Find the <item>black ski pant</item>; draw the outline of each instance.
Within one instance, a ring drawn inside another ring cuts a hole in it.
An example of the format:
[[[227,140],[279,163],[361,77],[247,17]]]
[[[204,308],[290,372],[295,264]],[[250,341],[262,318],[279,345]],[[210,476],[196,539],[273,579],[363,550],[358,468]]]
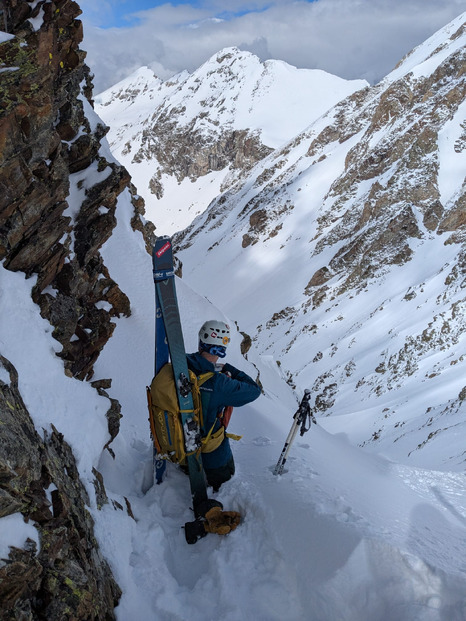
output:
[[[233,457],[231,457],[229,461],[224,465],[218,468],[210,469],[205,468],[205,472],[207,480],[209,485],[213,487],[214,492],[218,491],[221,485],[225,482],[231,479],[235,472],[235,466]]]

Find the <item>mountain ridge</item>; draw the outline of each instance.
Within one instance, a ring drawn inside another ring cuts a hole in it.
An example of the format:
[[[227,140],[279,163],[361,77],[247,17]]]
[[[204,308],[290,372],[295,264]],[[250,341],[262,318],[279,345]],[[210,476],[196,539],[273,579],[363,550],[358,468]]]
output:
[[[231,315],[253,339],[254,350],[276,357],[291,386],[298,388],[313,387],[315,413],[324,416],[357,408],[358,398],[368,402],[365,407],[380,407],[375,434],[354,439],[358,443],[379,448],[387,435],[387,451],[403,445],[409,434],[396,434],[400,426],[425,424],[431,407],[443,412],[444,402],[425,403],[422,399],[413,408],[422,412],[419,422],[401,398],[398,420],[386,423],[386,401],[394,393],[403,394],[403,383],[413,386],[423,382],[420,369],[427,365],[424,376],[433,380],[443,374],[453,378],[454,390],[447,401],[454,403],[458,414],[462,408],[463,387],[459,371],[464,360],[458,347],[461,341],[462,283],[465,257],[464,120],[465,81],[462,71],[465,60],[465,12],[408,54],[377,86],[358,88],[276,149],[262,155],[222,181],[208,175],[166,185],[166,197],[160,195],[158,202],[174,213],[172,222],[189,225],[174,236],[185,281]],[[385,332],[379,327],[374,333],[377,346],[365,354],[363,326],[375,324],[381,316],[388,316]],[[239,59],[251,58],[247,54],[229,50],[217,54],[204,65],[206,77],[218,61],[239,53]],[[403,305],[420,318],[398,334],[397,320],[401,322]],[[361,343],[361,362],[344,350],[350,333]],[[206,106],[203,127],[218,127],[219,119],[216,106]],[[341,325],[331,346],[320,337],[332,326]],[[172,217],[149,206],[148,213],[156,224]],[[318,342],[310,361],[303,359],[302,348]],[[190,131],[197,123],[188,112],[180,124]],[[434,364],[432,354],[437,348],[449,351],[443,360]],[[146,161],[126,163],[135,176]],[[402,459],[418,459],[418,453],[408,446]],[[437,290],[431,283],[438,283],[438,273],[444,275],[444,287]],[[384,282],[391,282],[392,296],[383,295]],[[431,292],[431,298],[417,304],[425,288]],[[368,311],[356,308],[361,300],[369,299]],[[189,84],[194,75],[182,77],[182,84]],[[272,296],[269,292],[281,278],[281,284]],[[407,285],[397,286],[395,274]],[[242,299],[252,302],[253,313]],[[435,253],[427,262],[424,253]],[[191,223],[193,211],[201,212]]]
[[[365,81],[347,81],[318,70],[297,69],[281,61],[266,61],[262,63],[251,52],[242,52],[236,48],[226,48],[213,56],[192,74],[182,73],[163,83],[147,69],[143,69],[96,97],[96,110],[111,127],[108,136],[112,151],[119,161],[132,168],[133,180],[145,201],[148,215],[155,222],[161,220],[170,226],[170,232],[188,224],[219,192],[242,178],[253,165],[296,134],[338,101],[358,89],[368,85]],[[181,220],[172,214],[171,203],[177,200],[180,184],[183,189],[183,200],[193,203],[189,209],[181,209],[181,213],[189,212]],[[198,188],[205,189],[209,198],[200,202],[190,197],[200,194]],[[120,127],[121,114],[125,114],[125,124]]]

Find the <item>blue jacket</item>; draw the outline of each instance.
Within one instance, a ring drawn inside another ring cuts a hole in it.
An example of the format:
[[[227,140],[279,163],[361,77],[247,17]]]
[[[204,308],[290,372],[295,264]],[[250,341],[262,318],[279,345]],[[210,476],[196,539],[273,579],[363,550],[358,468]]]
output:
[[[208,372],[215,372],[214,376],[208,380],[200,387],[204,421],[204,429],[200,430],[205,437],[217,419],[213,432],[217,431],[221,427],[221,422],[217,417],[223,410],[225,406],[238,407],[251,402],[258,398],[261,392],[260,388],[251,377],[227,363],[223,367],[223,372],[216,372],[214,365],[198,353],[187,354],[188,367],[197,375]],[[221,445],[214,451],[202,455],[204,468],[213,469],[224,466],[232,456],[229,440],[226,436]],[[231,373],[231,378],[225,373]]]

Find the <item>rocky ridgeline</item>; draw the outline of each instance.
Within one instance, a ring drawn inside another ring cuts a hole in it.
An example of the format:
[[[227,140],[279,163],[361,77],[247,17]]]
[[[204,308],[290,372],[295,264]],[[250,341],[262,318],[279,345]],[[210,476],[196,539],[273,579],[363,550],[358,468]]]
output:
[[[312,274],[305,291],[309,299],[305,307],[318,307],[324,300],[347,291],[364,289],[369,279],[382,273],[389,265],[406,263],[412,255],[409,241],[434,233],[452,232],[447,243],[462,243],[465,239],[466,211],[466,188],[446,204],[442,204],[437,179],[439,168],[439,135],[447,121],[453,117],[466,98],[466,84],[464,73],[466,50],[463,46],[439,64],[434,72],[425,77],[416,77],[409,73],[393,81],[386,79],[376,86],[358,91],[343,101],[305,132],[269,157],[251,173],[257,175],[254,183],[255,193],[239,183],[213,201],[205,215],[176,237],[180,249],[190,247],[199,231],[208,228],[221,228],[223,220],[236,205],[242,205],[236,227],[247,231],[241,235],[243,248],[276,236],[282,228],[284,220],[294,208],[296,182],[302,174],[329,157],[343,146],[356,142],[347,152],[343,173],[336,177],[324,198],[311,242],[314,247],[310,263],[315,265],[320,254],[334,247],[338,248],[328,262]],[[463,134],[455,145],[455,152],[460,153],[466,149],[466,125]],[[457,270],[462,274],[464,258],[460,245]],[[450,36],[453,41],[464,35],[465,24]]]
[[[308,289],[315,302],[320,303],[325,297],[325,282],[339,275],[338,294],[350,288],[364,288],[368,280],[389,264],[401,264],[409,260],[412,254],[409,241],[413,238],[423,238],[431,232],[452,232],[448,244],[465,241],[464,226],[466,222],[466,190],[446,204],[442,204],[438,182],[439,164],[439,135],[446,121],[452,118],[466,98],[466,82],[464,78],[466,51],[463,47],[424,79],[416,79],[411,73],[388,85],[384,83],[362,95],[355,96],[339,112],[336,123],[331,128],[332,140],[347,141],[360,131],[362,136],[346,156],[345,171],[332,185],[325,201],[324,212],[315,235],[319,239],[314,257],[330,246],[344,241],[343,245],[326,266],[311,278]],[[328,138],[318,136],[311,145],[308,153],[318,157],[329,144]],[[458,153],[466,150],[466,126],[462,138],[454,148]],[[368,182],[369,189],[361,195],[361,188]],[[354,115],[355,105],[362,111]],[[383,134],[383,139],[377,139],[378,132]]]
[[[114,161],[107,161],[100,151],[101,140],[108,129],[93,118],[89,70],[84,63],[85,53],[78,48],[83,36],[79,5],[69,0],[7,0],[0,5],[1,30],[10,34],[0,45],[0,258],[7,269],[24,272],[31,279],[32,295],[40,313],[54,326],[53,336],[61,343],[65,374],[83,380],[92,378],[94,362],[115,328],[113,318],[131,313],[129,300],[110,275],[98,250],[116,227],[115,210],[118,195],[131,184],[128,172]],[[2,619],[111,619],[120,593],[105,562],[101,559],[93,533],[92,520],[86,508],[89,502],[78,475],[71,451],[58,431],[42,440],[36,432],[22,401],[14,368],[4,357],[1,364],[10,374],[10,385],[0,382],[0,517],[19,512],[35,523],[41,534],[41,552],[36,556],[34,549],[12,551],[7,562],[0,567],[0,615]],[[111,399],[108,415],[111,438],[118,434],[119,404]],[[142,230],[143,201],[133,193],[134,226]],[[68,203],[73,183],[83,200],[79,205]],[[52,481],[56,488],[50,504],[44,491]],[[100,393],[105,395],[104,386],[99,384]]]
[[[333,183],[325,198],[313,237],[315,245],[311,260],[314,265],[319,256],[333,247],[338,249],[328,261],[312,275],[305,292],[309,299],[300,309],[289,309],[287,320],[348,292],[354,295],[370,286],[370,281],[388,271],[391,265],[403,265],[413,257],[412,239],[422,240],[436,234],[451,233],[444,243],[457,245],[457,258],[453,265],[440,266],[445,278],[444,295],[438,300],[439,312],[420,334],[409,337],[399,353],[386,355],[386,361],[379,366],[371,388],[380,394],[399,385],[418,368],[417,360],[426,354],[456,344],[462,329],[462,303],[457,296],[466,283],[466,185],[445,204],[441,200],[438,178],[440,161],[439,136],[446,122],[454,117],[466,97],[464,69],[466,65],[466,49],[462,47],[440,64],[432,74],[418,79],[411,73],[393,82],[385,81],[375,87],[358,92],[337,106],[333,122],[312,139],[306,155],[317,162],[325,159],[335,143],[342,144],[360,134],[357,143],[347,152],[344,171]],[[273,235],[276,229],[274,222],[279,209],[264,210],[264,193],[274,197],[283,184],[294,180],[294,168],[270,182],[254,200],[258,208],[249,216],[250,228],[244,239],[255,243],[265,235]],[[329,382],[322,376],[315,381],[314,390],[323,385],[320,402],[322,411],[329,410],[339,382]],[[456,154],[466,151],[466,124],[462,124],[465,130],[454,146]],[[406,294],[412,300],[423,290],[421,284]],[[451,39],[459,38],[465,31],[464,23]],[[445,301],[451,299],[451,307],[443,308]],[[349,374],[346,368],[341,370],[342,377]],[[259,213],[261,226],[257,226]]]
[[[342,292],[350,288],[362,289],[371,278],[387,265],[405,263],[410,257],[409,240],[414,237],[421,238],[427,232],[452,232],[450,243],[463,242],[466,219],[466,196],[464,192],[446,205],[442,205],[437,182],[438,166],[438,136],[446,121],[452,117],[466,98],[466,83],[464,77],[466,51],[464,47],[440,64],[435,72],[424,79],[416,79],[410,74],[388,84],[384,81],[377,86],[359,91],[342,102],[328,116],[330,123],[318,122],[322,129],[303,133],[284,148],[274,153],[255,180],[256,192],[241,210],[240,217],[249,219],[249,229],[243,236],[243,248],[273,236],[280,230],[282,217],[293,209],[293,193],[287,194],[287,187],[292,186],[303,170],[326,159],[338,147],[360,134],[355,145],[347,153],[344,172],[336,178],[325,198],[313,240],[317,241],[312,257],[317,256],[330,246],[340,246],[330,262],[312,275],[306,290],[314,305],[320,305],[327,295],[327,282],[338,277],[338,287],[332,288],[332,294]],[[221,224],[218,218],[227,213],[233,204],[242,200],[241,184],[237,184],[232,190],[216,199],[207,212],[205,225],[214,219],[217,227]],[[304,156],[290,165],[289,154],[302,143],[310,142]],[[179,238],[181,248],[197,229],[195,222]],[[466,150],[466,126],[462,137],[455,146],[457,153]],[[452,38],[461,36],[465,28],[464,24]]]
[[[17,2],[10,0],[4,11],[5,24],[14,37],[0,46],[2,108],[0,122],[1,147],[0,200],[0,257],[7,269],[38,275],[32,296],[41,308],[41,313],[55,326],[54,337],[64,346],[61,355],[68,375],[83,379],[92,377],[92,366],[114,329],[113,317],[130,314],[129,300],[109,275],[98,250],[111,234],[116,223],[115,210],[118,195],[131,184],[126,168],[105,159],[100,152],[100,141],[108,129],[101,123],[92,128],[84,110],[93,93],[88,70],[84,63],[85,53],[78,48],[82,37],[82,24],[76,18],[81,11],[75,2]],[[83,185],[86,170],[101,173],[102,180],[86,189],[79,212],[72,217],[67,200],[70,189],[70,175],[81,173],[78,187]],[[135,209],[142,213],[144,208],[139,198],[134,196]],[[42,20],[39,30],[33,29],[38,20]]]
[[[343,144],[359,134],[356,144],[347,152],[344,171],[332,184],[325,198],[312,240],[314,247],[310,262],[315,265],[321,254],[331,255],[327,263],[314,272],[305,290],[308,300],[299,307],[286,309],[272,318],[267,327],[275,327],[284,316],[288,326],[297,317],[326,303],[338,305],[343,294],[353,296],[370,288],[377,278],[390,270],[391,266],[407,264],[414,257],[413,240],[428,242],[439,234],[447,234],[444,244],[457,246],[454,262],[438,266],[444,288],[435,301],[436,311],[425,323],[424,328],[406,337],[401,347],[395,351],[389,346],[382,352],[373,373],[358,380],[354,387],[362,400],[396,390],[419,373],[424,361],[437,352],[454,352],[464,331],[464,288],[466,284],[466,185],[446,200],[441,196],[438,179],[441,162],[440,136],[445,124],[453,118],[466,99],[466,50],[464,46],[443,60],[431,74],[419,77],[410,73],[394,81],[386,80],[374,88],[358,92],[337,107],[333,122],[312,138],[306,156],[317,162],[326,158],[335,144]],[[276,234],[276,217],[286,204],[283,200],[283,184],[294,180],[296,172],[293,168],[273,180],[254,201],[255,210],[249,217],[250,227],[242,242],[255,243],[264,237]],[[316,378],[312,386],[317,412],[328,413],[334,405],[339,391],[356,371],[356,364],[352,361],[342,365],[332,366]],[[425,283],[421,282],[405,293],[404,302],[422,298]],[[466,151],[466,124],[462,123],[463,132],[454,145],[455,154]],[[281,199],[276,208],[264,209],[264,192],[275,199],[277,191]],[[431,379],[440,375],[446,363],[442,360],[432,367],[424,379]],[[464,395],[459,395],[445,410],[463,408]],[[466,27],[463,23],[451,36],[452,41],[464,35]],[[464,356],[452,355],[448,364],[455,365],[464,361]],[[390,306],[390,299],[372,312],[383,316],[383,305]],[[287,348],[291,348],[301,334],[294,335]],[[392,338],[391,329],[387,335],[388,342]],[[339,348],[335,344],[332,356]],[[396,432],[395,441],[401,436]]]

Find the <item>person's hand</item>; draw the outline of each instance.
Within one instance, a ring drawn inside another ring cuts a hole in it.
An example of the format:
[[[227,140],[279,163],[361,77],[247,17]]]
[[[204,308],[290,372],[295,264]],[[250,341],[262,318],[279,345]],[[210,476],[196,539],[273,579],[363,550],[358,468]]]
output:
[[[206,521],[204,524],[205,531],[209,533],[215,533],[221,535],[227,534],[237,528],[241,520],[241,517],[239,513],[235,511],[222,511],[220,507],[216,506],[208,511],[205,516]]]

